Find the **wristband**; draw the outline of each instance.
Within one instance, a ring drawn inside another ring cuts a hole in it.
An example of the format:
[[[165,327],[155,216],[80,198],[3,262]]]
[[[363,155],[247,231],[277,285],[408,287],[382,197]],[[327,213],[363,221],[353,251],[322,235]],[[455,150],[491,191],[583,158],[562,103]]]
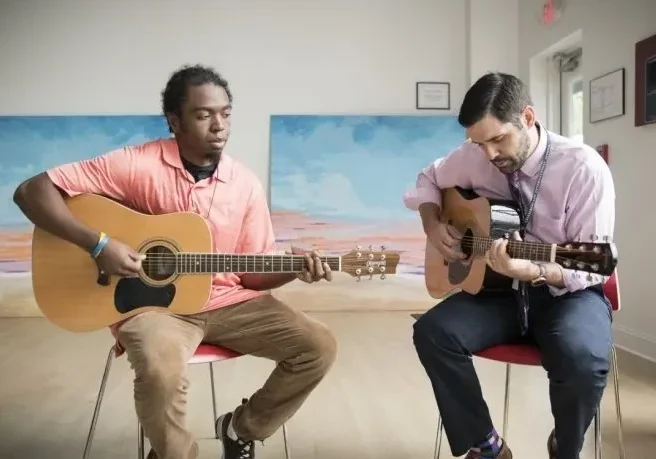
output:
[[[109,238],[104,232],[100,232],[99,240],[97,244],[94,248],[91,253],[91,257],[95,259],[98,257],[102,250],[108,242]]]

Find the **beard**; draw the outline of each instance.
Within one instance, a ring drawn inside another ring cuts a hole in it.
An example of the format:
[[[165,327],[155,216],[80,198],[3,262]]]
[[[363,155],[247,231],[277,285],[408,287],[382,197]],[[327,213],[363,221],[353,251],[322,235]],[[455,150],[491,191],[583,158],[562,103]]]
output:
[[[517,149],[514,155],[511,155],[498,160],[493,161],[493,163],[503,174],[510,174],[519,170],[524,164],[529,157],[530,149],[530,137],[527,129],[523,128],[519,133],[519,139]]]
[[[205,158],[213,162],[217,162],[220,160],[223,150],[223,148],[218,149],[210,148],[205,153]]]

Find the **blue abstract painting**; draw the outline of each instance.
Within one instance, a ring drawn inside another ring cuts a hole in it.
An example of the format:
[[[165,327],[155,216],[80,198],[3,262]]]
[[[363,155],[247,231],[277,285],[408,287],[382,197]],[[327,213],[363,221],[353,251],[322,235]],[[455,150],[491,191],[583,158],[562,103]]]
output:
[[[425,238],[416,212],[409,211],[403,204],[403,193],[414,185],[419,171],[435,160],[446,155],[465,140],[465,132],[454,116],[320,116],[297,116],[277,115],[271,117],[270,133],[271,163],[271,206],[278,243],[317,248],[325,253],[343,253],[357,246],[382,245],[402,253],[399,274],[408,277],[423,276]]]
[[[164,118],[160,115],[129,116],[0,116],[0,154],[2,158],[0,165],[0,272],[29,272],[30,250],[32,226],[12,201],[13,192],[23,180],[56,165],[87,159],[130,144],[141,143],[170,135]]]

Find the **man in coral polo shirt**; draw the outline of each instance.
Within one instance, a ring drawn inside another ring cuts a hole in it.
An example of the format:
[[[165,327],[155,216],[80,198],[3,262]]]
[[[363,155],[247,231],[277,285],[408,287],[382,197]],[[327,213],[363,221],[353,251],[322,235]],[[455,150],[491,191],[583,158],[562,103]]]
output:
[[[112,328],[121,352],[125,351],[135,373],[134,395],[137,415],[152,446],[149,459],[195,459],[199,456],[198,445],[186,427],[187,362],[201,342],[224,346],[238,352],[268,358],[279,363],[260,390],[233,411],[217,419],[217,430],[223,442],[224,459],[255,458],[254,441],[266,439],[294,414],[330,369],[336,356],[336,342],[330,331],[323,325],[277,300],[267,292],[298,278],[308,283],[331,278],[330,268],[313,253],[307,255],[307,269],[301,274],[222,274],[214,276],[212,293],[204,311],[192,316],[175,316],[153,312],[138,315]],[[272,253],[275,249],[275,241],[265,193],[255,174],[223,152],[231,127],[232,96],[227,82],[211,68],[196,66],[182,68],[172,75],[162,95],[164,114],[175,137],[122,148],[89,160],[63,165],[31,178],[19,186],[14,197],[15,202],[35,225],[92,253],[98,246],[102,229],[90,229],[74,218],[62,197],[90,193],[106,196],[142,213],[160,214],[191,210],[206,217],[211,227],[216,251],[226,253]],[[142,256],[110,235],[97,258],[98,265],[108,273],[128,277],[140,269]]]

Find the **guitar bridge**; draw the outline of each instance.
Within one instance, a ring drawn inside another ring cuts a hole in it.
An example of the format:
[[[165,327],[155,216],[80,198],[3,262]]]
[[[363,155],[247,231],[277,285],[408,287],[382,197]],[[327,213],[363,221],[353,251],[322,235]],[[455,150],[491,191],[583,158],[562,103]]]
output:
[[[99,268],[97,280],[97,284],[104,286],[109,286],[111,282],[110,280],[110,276],[101,269]]]

